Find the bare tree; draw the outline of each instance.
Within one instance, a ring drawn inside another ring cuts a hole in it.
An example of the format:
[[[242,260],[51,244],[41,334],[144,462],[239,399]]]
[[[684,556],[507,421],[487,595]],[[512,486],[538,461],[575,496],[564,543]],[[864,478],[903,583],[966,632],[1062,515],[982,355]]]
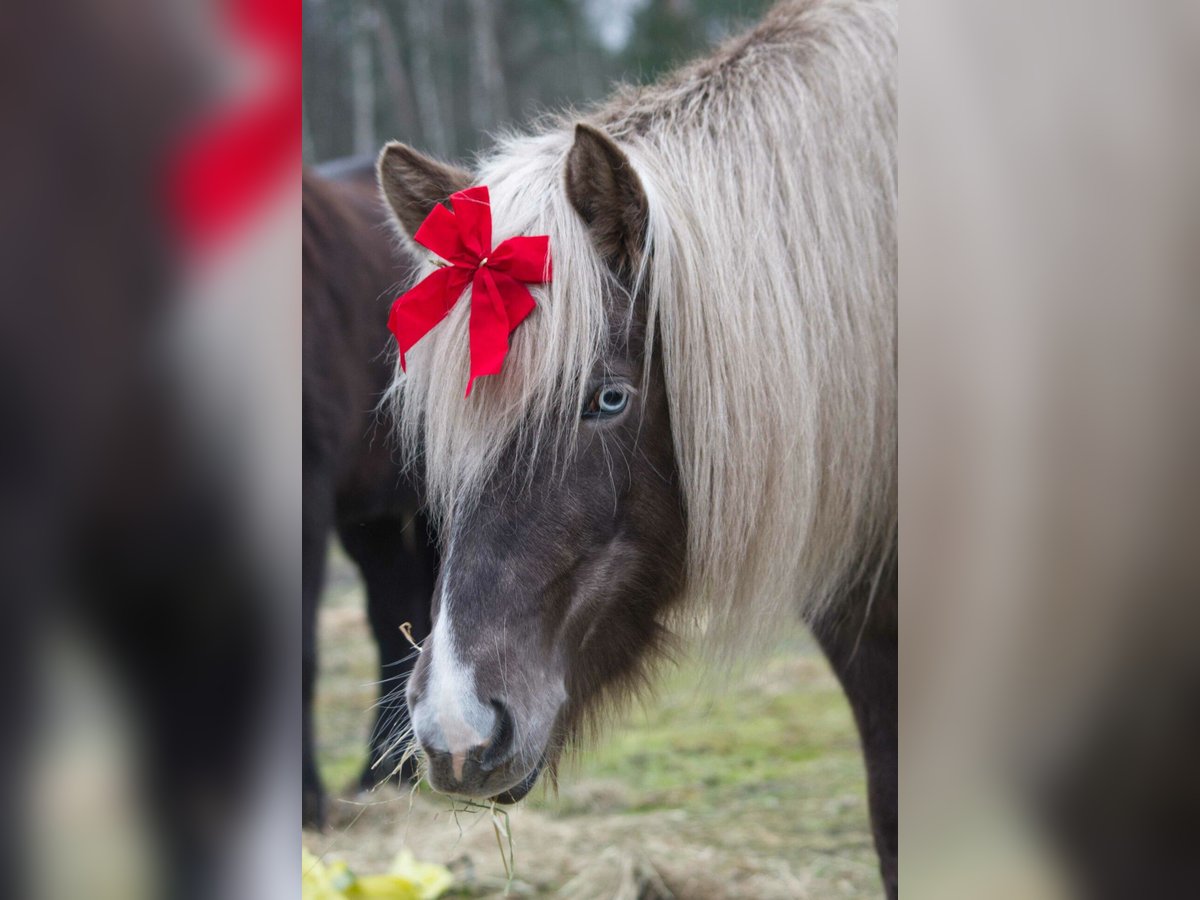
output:
[[[302,102],[302,157],[306,164],[310,164],[316,161],[316,150],[307,110],[307,102]]]
[[[384,122],[388,137],[398,137],[402,139],[412,140],[416,130],[411,89],[408,78],[404,70],[399,40],[387,10],[376,5],[377,27],[376,31],[377,47],[386,91],[387,116]]]
[[[432,152],[444,156],[449,153],[446,122],[438,95],[437,82],[432,55],[433,48],[439,39],[434,26],[440,17],[441,0],[414,0],[403,4],[411,40],[412,78],[421,128],[425,143]]]
[[[354,7],[351,44],[349,49],[352,107],[352,145],[354,154],[364,154],[374,152],[377,144],[374,121],[376,100],[371,50],[372,44],[371,38],[378,18],[374,4],[362,3]]]
[[[496,32],[496,10],[501,4],[501,0],[469,0],[471,18],[473,90],[469,93],[471,126],[478,133],[482,133],[507,120],[507,105],[505,84]]]

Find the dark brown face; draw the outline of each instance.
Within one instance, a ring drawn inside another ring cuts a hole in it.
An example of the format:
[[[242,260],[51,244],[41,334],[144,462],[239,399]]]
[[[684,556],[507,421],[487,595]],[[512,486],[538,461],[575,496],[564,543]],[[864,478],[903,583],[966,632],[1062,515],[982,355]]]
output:
[[[578,440],[532,456],[520,445],[511,446],[476,506],[448,523],[442,569],[434,595],[434,625],[409,683],[408,700],[415,736],[429,761],[429,778],[436,790],[511,802],[527,793],[544,767],[553,762],[586,713],[604,696],[632,685],[664,635],[663,616],[682,583],[687,535],[664,382],[656,363],[643,380],[645,350],[640,305],[618,292],[605,300],[615,327],[578,412]],[[566,193],[615,276],[628,284],[645,240],[646,198],[632,167],[616,144],[596,129],[579,125],[564,175]],[[467,175],[422,157],[403,145],[389,145],[380,160],[380,184],[401,225],[412,234],[434,203],[470,183]]]
[[[591,703],[629,681],[661,636],[660,615],[679,587],[686,529],[677,484],[665,396],[657,378],[642,394],[635,360],[612,359],[608,375],[595,377],[576,449],[553,470],[547,454],[533,472],[523,471],[513,452],[476,510],[452,523],[436,595],[433,633],[419,659],[407,694],[416,736],[427,756],[431,783],[439,790],[479,797],[515,799],[527,792]]]

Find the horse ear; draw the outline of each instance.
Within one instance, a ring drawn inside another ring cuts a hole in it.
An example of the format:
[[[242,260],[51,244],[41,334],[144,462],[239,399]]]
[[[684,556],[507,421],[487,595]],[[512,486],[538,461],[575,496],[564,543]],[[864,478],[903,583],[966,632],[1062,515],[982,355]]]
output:
[[[610,137],[601,130],[580,122],[576,126],[574,143],[567,157],[565,179],[568,198],[589,229],[600,253],[610,260],[631,270],[636,268],[644,250],[648,213],[648,204],[642,185],[627,156]]]
[[[377,175],[380,188],[400,225],[409,236],[413,236],[436,204],[447,201],[451,194],[471,186],[471,178],[468,172],[439,162],[400,142],[390,142],[383,149],[377,163]]]

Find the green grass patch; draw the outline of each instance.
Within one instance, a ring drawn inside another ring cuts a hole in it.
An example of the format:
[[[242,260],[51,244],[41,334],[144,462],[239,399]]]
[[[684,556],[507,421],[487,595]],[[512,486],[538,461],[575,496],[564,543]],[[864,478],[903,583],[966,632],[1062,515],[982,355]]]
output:
[[[631,811],[671,808],[702,812],[741,803],[771,806],[840,797],[862,791],[862,764],[851,714],[841,690],[815,649],[806,641],[797,641],[769,661],[761,672],[713,696],[696,687],[702,674],[694,664],[686,664],[670,673],[650,700],[611,730],[609,737],[566,770],[564,783],[577,776],[620,782],[627,786]],[[564,802],[535,796],[530,803],[566,813],[587,813],[587,809],[572,809],[568,791]]]

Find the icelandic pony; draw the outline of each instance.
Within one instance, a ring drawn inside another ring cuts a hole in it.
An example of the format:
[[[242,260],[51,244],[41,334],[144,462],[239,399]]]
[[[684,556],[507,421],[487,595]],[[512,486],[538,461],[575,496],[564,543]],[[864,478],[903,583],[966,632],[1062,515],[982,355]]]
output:
[[[509,138],[469,173],[391,143],[379,158],[380,185],[403,235],[412,235],[435,204],[472,183],[490,187],[495,243],[514,235],[550,235],[554,281],[533,288],[538,308],[515,330],[502,374],[480,380],[467,400],[469,294],[411,351],[394,387],[400,433],[412,453],[421,452],[432,510],[442,527],[444,562],[434,596],[434,626],[408,688],[412,722],[435,789],[478,797],[519,800],[596,713],[642,684],[658,652],[691,623],[728,656],[772,633],[782,618],[801,616],[812,627],[850,698],[865,750],[873,825],[888,893],[896,894],[896,621],[895,176],[897,11],[891,0],[813,0],[778,5],[757,28],[652,87],[623,90],[589,115],[551,120],[531,136]]]
[[[392,376],[380,330],[391,286],[411,274],[412,259],[395,253],[385,210],[375,189],[373,166],[369,161],[357,165],[339,162],[303,175],[303,381],[302,398],[303,478],[302,760],[304,825],[320,827],[324,819],[324,792],[315,763],[312,706],[317,667],[316,618],[330,535],[333,531],[360,571],[366,588],[368,617],[379,652],[381,696],[359,785],[367,789],[394,772],[408,778],[416,767],[400,768],[399,748],[391,746],[391,736],[408,725],[402,689],[412,667],[413,649],[399,627],[408,621],[418,641],[428,633],[437,558],[417,481],[404,475],[385,433],[377,434],[374,411]]]

